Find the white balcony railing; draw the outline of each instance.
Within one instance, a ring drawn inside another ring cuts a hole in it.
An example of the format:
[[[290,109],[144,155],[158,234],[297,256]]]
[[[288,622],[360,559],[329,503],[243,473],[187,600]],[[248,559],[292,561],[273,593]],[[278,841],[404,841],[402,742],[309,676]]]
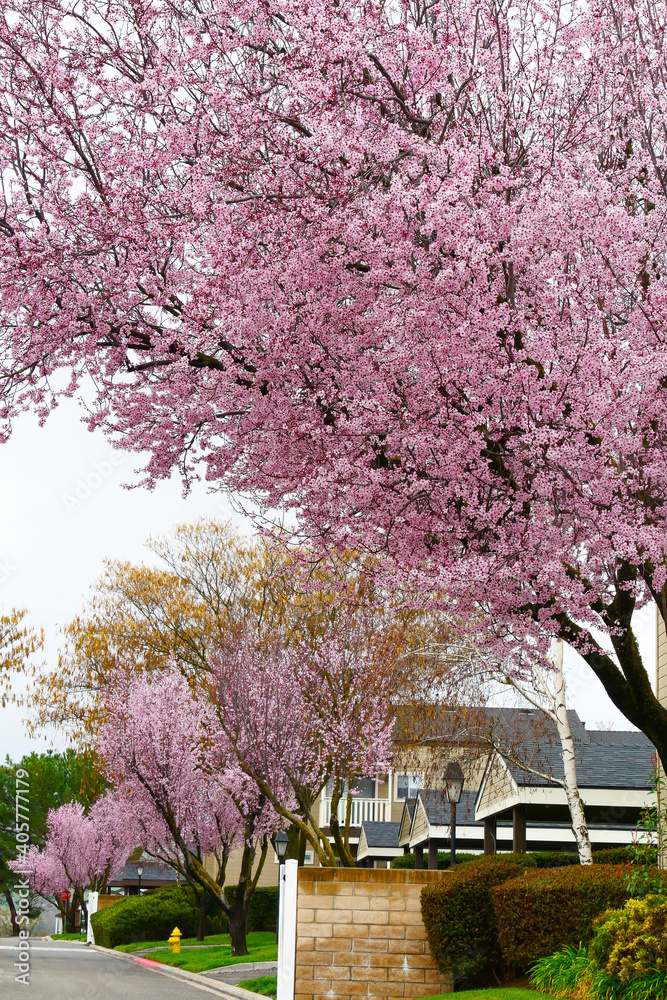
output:
[[[385,822],[391,819],[390,803],[387,799],[365,798],[350,795],[351,803],[351,818],[350,825],[354,827],[360,827],[364,821],[373,822]],[[320,827],[329,826],[331,815],[331,799],[323,798],[320,803],[320,812],[319,821]],[[341,799],[338,805],[337,816],[340,823],[345,823],[347,799]]]

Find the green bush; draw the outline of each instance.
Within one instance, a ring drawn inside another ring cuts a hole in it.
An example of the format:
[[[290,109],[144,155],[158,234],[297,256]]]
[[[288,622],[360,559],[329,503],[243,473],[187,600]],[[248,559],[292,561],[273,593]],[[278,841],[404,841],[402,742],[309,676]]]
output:
[[[606,865],[591,865],[527,871],[522,878],[494,887],[490,892],[498,922],[498,935],[503,956],[508,966],[521,969],[567,945],[574,947],[592,940],[594,920],[606,909],[620,906],[627,900],[629,893],[624,883],[625,867]]]
[[[612,910],[605,913],[596,921],[596,932],[590,947],[590,957],[594,967],[604,970],[609,975],[617,978],[625,985],[634,980],[646,977],[650,972],[667,972],[667,897],[660,895],[654,895],[641,899],[630,899],[621,910]]]
[[[587,1000],[667,1000],[667,972],[650,972],[640,979],[633,980],[626,987],[616,978],[610,977],[606,972],[595,967],[590,959],[586,948],[573,949],[566,947],[560,951],[539,960],[531,971],[530,982],[535,989],[559,997]]]
[[[437,883],[424,886],[421,895],[421,908],[431,954],[441,972],[452,971],[456,983],[478,979],[499,966],[502,957],[499,945],[497,920],[491,897],[491,890],[502,883],[522,875],[525,869],[536,865],[528,855],[508,855],[484,856],[453,869]]]
[[[193,890],[188,886],[173,886],[144,895],[123,897],[116,903],[93,915],[91,919],[97,944],[112,948],[116,945],[144,941],[164,940],[169,937],[174,926],[178,926],[184,937],[196,936],[198,923],[198,908]],[[277,910],[277,887],[264,887],[256,889],[250,904],[248,925],[250,930],[265,930],[275,926]],[[227,933],[229,928],[227,918],[214,903],[205,921],[205,934]],[[225,894],[229,902],[233,900],[236,886],[225,887]]]
[[[127,896],[110,906],[92,915],[91,921],[97,944],[110,948],[122,944],[145,940],[152,941],[166,939],[177,925],[184,936],[191,937],[197,933],[198,912],[193,891],[189,886],[173,886],[142,896]]]
[[[406,869],[413,870],[415,867],[415,853],[408,853],[393,859],[391,863],[392,869]],[[447,870],[450,866],[451,859],[449,851],[440,851],[438,854],[438,870]],[[456,856],[456,865],[476,860],[481,856],[473,854],[462,853]]]
[[[587,948],[581,947],[574,949],[566,945],[562,950],[538,960],[531,971],[530,978],[531,985],[537,990],[559,997],[580,997],[589,1000],[615,1000],[619,995],[620,987],[618,983],[599,970],[594,970],[591,966]]]
[[[579,864],[579,858],[578,854],[573,852],[553,851],[535,851],[528,854],[535,861],[538,868],[552,868],[572,866]]]

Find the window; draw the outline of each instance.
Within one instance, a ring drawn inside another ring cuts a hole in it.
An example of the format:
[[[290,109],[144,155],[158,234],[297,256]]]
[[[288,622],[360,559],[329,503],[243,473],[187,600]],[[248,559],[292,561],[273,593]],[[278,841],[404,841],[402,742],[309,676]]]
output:
[[[415,797],[418,791],[423,787],[422,780],[422,776],[417,774],[400,774],[396,776],[396,789],[395,796],[396,800],[406,800]]]
[[[362,778],[355,781],[353,787],[353,796],[364,798],[375,798],[376,794],[375,785],[375,778]],[[326,784],[325,797],[331,798],[334,786],[334,779],[330,777]],[[347,797],[347,782],[345,782],[341,798]]]

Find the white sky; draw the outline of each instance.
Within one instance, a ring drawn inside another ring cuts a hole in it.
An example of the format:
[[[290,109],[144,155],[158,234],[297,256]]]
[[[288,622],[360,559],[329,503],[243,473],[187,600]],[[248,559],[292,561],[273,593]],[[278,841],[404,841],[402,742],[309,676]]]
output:
[[[33,623],[47,631],[46,660],[50,666],[57,660],[58,630],[80,611],[92,585],[101,573],[103,558],[122,558],[141,563],[153,559],[143,545],[149,536],[164,535],[179,523],[190,522],[202,516],[233,520],[243,531],[252,531],[250,523],[235,513],[223,495],[209,493],[201,483],[184,500],[180,480],[162,484],[153,492],[123,489],[121,484],[131,482],[137,457],[114,452],[101,432],[89,433],[80,421],[80,410],[75,402],[66,399],[41,429],[30,414],[16,420],[13,438],[0,448],[0,606],[5,609],[17,606],[29,607]],[[616,710],[586,664],[568,649],[565,660],[570,704],[590,727],[611,722],[615,728],[631,728],[623,716]],[[0,731],[0,760],[8,753],[14,760],[32,749],[42,750],[51,745],[64,745],[59,733],[47,733],[46,740],[32,741],[26,736],[20,710],[10,707],[3,710]],[[637,628],[643,655],[653,677],[655,672],[655,609],[646,607],[638,616]]]

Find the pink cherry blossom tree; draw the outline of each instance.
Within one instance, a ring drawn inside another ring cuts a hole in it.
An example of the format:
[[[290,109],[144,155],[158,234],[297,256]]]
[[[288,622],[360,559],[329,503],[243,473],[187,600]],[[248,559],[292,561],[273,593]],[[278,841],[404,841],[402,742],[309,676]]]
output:
[[[242,774],[234,762],[222,759],[215,745],[215,718],[208,705],[195,696],[187,681],[176,668],[152,678],[129,676],[120,669],[114,687],[109,689],[106,704],[107,721],[101,729],[98,748],[109,778],[115,782],[126,809],[136,817],[142,846],[180,872],[196,892],[200,905],[200,932],[208,898],[214,900],[228,917],[233,955],[247,954],[246,934],[247,912],[267,855],[268,839],[277,825],[277,818],[254,783]],[[236,845],[243,850],[236,894],[231,902],[225,895],[224,886],[228,854]],[[215,858],[215,871],[211,872],[205,863],[207,855]]]
[[[35,892],[57,905],[63,915],[65,925],[69,930],[74,931],[74,917],[79,904],[85,909],[84,893],[86,889],[103,892],[110,878],[119,867],[124,864],[136,845],[138,830],[131,816],[113,793],[107,793],[94,803],[87,816],[81,803],[67,803],[57,809],[50,810],[47,820],[47,840],[42,850],[33,844],[24,855],[10,865],[16,870],[24,872]],[[69,889],[70,898],[63,901],[61,893]]]
[[[667,711],[655,698],[631,625],[632,611],[652,597],[667,621],[666,499],[667,273],[662,225],[666,209],[666,0],[598,0],[578,5],[520,0],[389,4],[284,0],[278,11],[254,0],[193,3],[3,0],[0,33],[2,189],[0,279],[4,421],[27,406],[47,415],[60,367],[71,373],[67,394],[90,372],[100,394],[89,424],[103,424],[123,447],[149,451],[148,481],[181,471],[296,509],[304,530],[327,545],[354,542],[384,555],[398,576],[426,593],[446,593],[463,620],[488,612],[499,623],[496,646],[560,637],[580,651],[617,706],[650,737],[667,762]],[[595,636],[606,632],[613,655]]]
[[[299,830],[303,839],[314,849],[322,866],[355,865],[349,841],[352,799],[348,793],[360,778],[386,773],[391,761],[394,718],[391,700],[396,676],[379,668],[366,644],[355,644],[338,624],[312,648],[305,643],[283,648],[277,643],[272,649],[248,636],[234,648],[213,653],[210,658],[219,735],[215,742],[226,758],[235,759],[242,773],[251,778],[279,815]],[[332,845],[312,807],[328,782],[331,792],[329,827],[334,841]],[[338,808],[342,800],[345,812],[341,823]]]

